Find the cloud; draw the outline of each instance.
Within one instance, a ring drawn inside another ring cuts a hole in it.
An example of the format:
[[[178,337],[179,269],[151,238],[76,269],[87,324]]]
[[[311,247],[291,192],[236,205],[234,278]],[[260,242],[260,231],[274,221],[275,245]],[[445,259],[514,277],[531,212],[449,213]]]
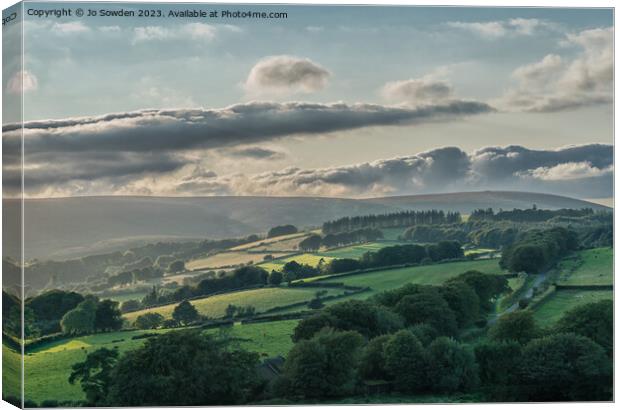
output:
[[[243,147],[226,150],[225,154],[235,157],[248,158],[262,160],[266,159],[275,160],[281,159],[285,157],[285,155],[283,152],[277,151],[267,148],[255,146],[250,147]]]
[[[319,103],[296,102],[280,103],[255,101],[230,106],[219,109],[191,109],[147,110],[110,114],[101,116],[72,118],[57,120],[32,121],[24,123],[24,133],[31,153],[82,152],[107,152],[180,151],[194,149],[209,149],[281,138],[293,135],[314,135],[374,126],[386,126],[409,125],[439,119],[454,119],[465,116],[492,112],[492,108],[486,104],[478,102],[452,102],[415,108],[398,107],[373,104]],[[19,144],[19,134],[20,124],[3,125],[7,144]]]
[[[389,82],[383,86],[381,93],[386,100],[400,102],[405,102],[410,103],[415,106],[421,104],[445,102],[453,96],[454,91],[451,85],[445,81],[437,80],[427,77],[423,78]]]
[[[446,23],[450,27],[455,28],[473,33],[481,37],[489,39],[495,39],[510,36],[531,36],[543,29],[554,29],[556,26],[552,23],[544,20],[536,19],[514,18],[507,20],[479,22],[464,22],[456,21]]]
[[[148,110],[111,114],[99,116],[25,122],[23,133],[28,148],[26,161],[32,168],[32,181],[27,188],[33,191],[41,190],[48,181],[43,178],[47,173],[52,184],[55,173],[59,175],[57,182],[62,183],[73,175],[73,182],[80,180],[119,178],[123,172],[129,175],[166,173],[192,163],[201,151],[236,147],[295,136],[310,137],[342,131],[378,126],[403,126],[439,120],[453,120],[463,117],[491,112],[492,108],[484,103],[459,101],[413,108],[366,104],[333,103],[329,104],[298,102],[281,103],[256,101],[217,109],[190,109]],[[3,162],[8,165],[19,164],[19,158],[9,154],[17,152],[21,143],[21,124],[8,124],[3,127],[5,153]],[[246,150],[244,154],[252,153],[256,157],[259,152]],[[128,163],[139,164],[130,169]]]
[[[23,70],[15,73],[9,80],[7,84],[7,92],[17,95],[24,93],[35,91],[38,89],[38,79],[34,74],[27,70]]]
[[[497,147],[486,147],[469,154],[456,147],[443,147],[413,155],[348,165],[313,169],[304,169],[293,167],[252,175],[236,174],[218,177],[184,179],[175,189],[176,194],[190,195],[194,192],[215,195],[274,195],[337,196],[352,197],[380,195],[398,195],[486,189],[517,190],[562,193],[570,196],[603,197],[612,195],[613,159],[613,146],[592,144],[549,150],[532,150],[519,146]]]
[[[83,23],[78,21],[62,23],[54,23],[52,26],[52,31],[57,34],[62,35],[82,34],[91,31],[90,28]]]
[[[137,44],[158,41],[179,40],[210,41],[214,40],[219,32],[241,32],[242,30],[237,26],[225,24],[219,25],[214,25],[202,23],[188,23],[182,25],[173,27],[155,26],[143,26],[134,28],[133,33],[132,44]]]
[[[561,44],[566,47],[578,48],[579,52],[573,59],[566,59],[554,54],[549,54],[539,61],[516,68],[512,75],[516,85],[508,90],[503,96],[493,103],[506,110],[533,112],[554,112],[598,105],[610,105],[613,101],[613,31],[611,27],[586,30],[576,34],[568,34]]]
[[[591,162],[583,161],[581,162],[573,162],[565,163],[549,167],[541,167],[519,174],[525,177],[529,177],[545,181],[564,181],[577,180],[587,178],[594,178],[613,175],[613,167],[612,165],[602,168],[594,167]]]
[[[330,72],[320,65],[306,58],[284,55],[267,57],[257,62],[251,70],[243,86],[247,92],[254,95],[268,93],[310,93],[318,91],[326,87],[330,76]]]

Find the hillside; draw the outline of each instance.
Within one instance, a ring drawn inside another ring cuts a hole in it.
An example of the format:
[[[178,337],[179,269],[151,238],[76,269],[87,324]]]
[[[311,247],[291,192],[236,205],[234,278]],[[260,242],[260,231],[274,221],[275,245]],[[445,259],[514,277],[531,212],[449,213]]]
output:
[[[401,209],[444,209],[468,213],[477,208],[528,208],[535,204],[542,209],[575,208],[591,207],[597,209],[609,209],[601,205],[561,196],[534,193],[485,191],[479,192],[358,199],[295,197],[81,197],[50,199],[32,199],[25,202],[25,223],[26,259],[39,258],[62,259],[122,249],[144,243],[160,241],[233,237],[262,232],[276,225],[293,224],[299,227],[316,226],[327,220],[340,217],[388,212]],[[14,200],[4,200],[3,222],[5,239],[18,229],[19,202]],[[16,248],[7,242],[5,256],[15,255]]]

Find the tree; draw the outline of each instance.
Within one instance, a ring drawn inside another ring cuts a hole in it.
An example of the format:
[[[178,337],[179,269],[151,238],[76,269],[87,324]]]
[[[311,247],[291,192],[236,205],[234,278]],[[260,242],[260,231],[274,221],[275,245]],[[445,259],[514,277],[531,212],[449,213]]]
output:
[[[475,353],[476,361],[479,367],[479,374],[481,383],[485,386],[485,390],[493,400],[506,401],[519,401],[518,388],[518,376],[515,370],[519,368],[521,362],[522,346],[514,340],[500,341],[487,340],[479,344],[475,348]]]
[[[458,283],[452,282],[439,288],[440,293],[451,309],[455,314],[457,324],[460,328],[464,328],[470,325],[479,317],[480,305],[478,296],[472,288],[466,283]]]
[[[522,400],[541,401],[592,401],[611,400],[613,388],[612,379],[612,361],[607,357],[603,348],[588,338],[580,335],[561,333],[534,340],[525,346],[519,371]]]
[[[127,313],[133,311],[141,309],[142,306],[138,300],[131,299],[122,303],[120,307],[120,311],[123,313]]]
[[[298,229],[293,225],[287,224],[289,225],[285,225],[277,226],[272,228],[268,231],[267,236],[268,238],[286,235],[293,234],[298,232]]]
[[[537,337],[540,336],[541,332],[536,323],[531,311],[527,310],[521,310],[505,314],[500,317],[497,322],[489,331],[489,337],[494,340],[501,341],[513,340],[519,343],[524,344]]]
[[[387,380],[391,377],[387,372],[386,367],[384,351],[387,341],[390,340],[391,335],[383,335],[374,338],[368,343],[364,349],[360,360],[359,371],[361,377],[367,380]]]
[[[118,359],[118,352],[113,349],[101,348],[88,354],[84,362],[78,362],[72,366],[72,371],[68,380],[70,384],[75,384],[76,381],[80,381],[81,386],[86,395],[89,404],[94,405],[100,405],[104,404],[109,392],[110,376],[111,371]]]
[[[150,292],[146,294],[142,300],[142,304],[144,307],[148,307],[156,305],[158,302],[159,296],[158,291],[156,286],[153,286],[153,287]]]
[[[228,318],[233,318],[235,315],[238,309],[238,307],[232,304],[229,304],[225,310],[225,317]]]
[[[481,310],[488,311],[493,308],[493,300],[503,293],[508,290],[508,280],[502,275],[487,274],[477,271],[471,270],[457,276],[446,282],[446,284],[457,283],[465,283],[471,287],[476,293],[478,296]]]
[[[602,300],[597,302],[591,303],[576,307],[565,313],[555,326],[556,331],[562,333],[573,333],[588,337],[605,349],[608,356],[612,356],[613,350],[613,300]]]
[[[427,323],[434,327],[441,335],[456,335],[457,325],[455,314],[450,308],[448,304],[435,288],[425,288],[415,295],[407,295],[400,300],[395,307],[395,311],[401,315],[409,325],[414,325],[420,323]]]
[[[185,265],[184,261],[181,260],[177,260],[173,262],[168,266],[168,271],[172,273],[175,273],[185,271]]]
[[[63,333],[72,334],[74,335],[92,333],[95,329],[95,323],[97,307],[97,299],[93,297],[87,297],[84,301],[79,304],[76,308],[66,313],[61,320],[61,326]]]
[[[301,395],[306,398],[319,398],[345,396],[352,393],[355,386],[356,374],[361,346],[363,345],[363,339],[359,333],[351,331],[336,331],[332,329],[324,329],[313,337],[296,343],[289,353],[284,366],[283,376],[288,394],[295,396]]]
[[[300,321],[299,321],[293,332],[291,339],[295,342],[302,340],[311,338],[322,329],[328,327],[336,327],[337,319],[329,313],[324,311],[322,311]]]
[[[318,250],[321,246],[322,242],[321,236],[314,234],[309,236],[300,242],[298,246],[301,250],[313,252]]]
[[[106,406],[196,406],[237,404],[245,402],[258,383],[256,368],[258,364],[258,354],[249,352],[230,346],[227,342],[194,330],[182,330],[167,333],[147,340],[142,347],[125,353],[114,368],[109,386],[109,394]]]
[[[134,323],[135,327],[142,329],[154,329],[162,325],[164,318],[161,314],[153,312],[149,312],[144,314],[137,317]]]
[[[427,371],[428,367],[428,357],[424,348],[418,339],[410,332],[405,330],[401,330],[391,336],[385,344],[384,350],[386,371],[394,380],[397,390],[407,393],[419,392],[425,389],[428,385]]]
[[[118,301],[106,300],[98,302],[95,314],[95,329],[98,330],[108,331],[121,329],[123,322],[122,315],[118,307]]]
[[[10,308],[9,317],[5,325],[8,333],[18,338],[22,338],[22,316],[20,306],[14,306]],[[26,305],[23,312],[23,322],[24,338],[31,338],[39,336],[40,331],[36,324],[35,315],[33,310]]]
[[[469,391],[478,386],[478,370],[473,352],[463,345],[452,339],[445,337],[439,337],[432,342],[428,347],[429,361],[429,377],[431,384],[433,390],[442,393],[450,393],[460,391]]]
[[[278,286],[282,283],[283,277],[282,273],[278,271],[272,270],[271,274],[269,276],[269,284],[276,286]]]
[[[187,325],[197,321],[200,319],[200,315],[196,309],[189,301],[185,300],[176,306],[172,314],[173,319],[179,323],[183,325]]]

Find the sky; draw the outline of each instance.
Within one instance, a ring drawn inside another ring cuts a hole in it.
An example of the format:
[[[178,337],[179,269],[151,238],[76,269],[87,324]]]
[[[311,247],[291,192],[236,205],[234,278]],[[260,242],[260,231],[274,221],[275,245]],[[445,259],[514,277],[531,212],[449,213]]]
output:
[[[253,195],[366,197],[496,189],[553,193],[583,198],[612,197],[613,161],[613,14],[609,9],[479,8],[196,5],[157,6],[166,17],[171,10],[242,11],[286,12],[287,19],[136,17],[24,17],[24,66],[4,56],[3,99],[24,99],[25,190],[29,198],[89,195]],[[19,146],[19,109],[4,108],[4,194],[13,195],[19,188]],[[88,4],[72,8],[138,11],[145,5]],[[5,43],[20,36],[21,23],[3,29]],[[61,7],[53,3],[26,3],[25,10],[51,10]]]

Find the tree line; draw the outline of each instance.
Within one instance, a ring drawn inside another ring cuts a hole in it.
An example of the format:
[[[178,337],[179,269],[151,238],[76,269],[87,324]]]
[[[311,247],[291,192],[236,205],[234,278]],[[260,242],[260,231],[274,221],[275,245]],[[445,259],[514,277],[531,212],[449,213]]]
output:
[[[346,232],[366,228],[383,228],[406,227],[422,224],[429,225],[451,223],[460,223],[462,219],[459,212],[445,212],[441,210],[413,211],[414,210],[376,215],[369,215],[349,217],[345,217],[323,223],[322,230],[323,234]]]
[[[333,259],[329,264],[329,273],[333,274],[364,269],[388,266],[411,264],[429,263],[453,259],[459,259],[464,257],[463,251],[459,242],[453,241],[441,241],[435,244],[422,245],[414,244],[396,245],[382,248],[376,251],[368,252],[364,253],[360,259],[343,258],[341,259]]]
[[[497,213],[491,208],[474,210],[470,215],[468,219],[472,221],[479,220],[509,221],[516,222],[544,222],[556,217],[567,217],[576,218],[593,215],[595,213],[592,208],[572,209],[547,210],[538,209],[535,204],[531,209],[515,209],[507,211],[500,209]]]
[[[362,228],[350,231],[337,233],[330,233],[323,236],[317,234],[313,234],[301,241],[298,245],[300,250],[311,252],[316,252],[322,247],[330,248],[358,243],[371,242],[383,238],[383,234],[381,230],[373,228]]]

